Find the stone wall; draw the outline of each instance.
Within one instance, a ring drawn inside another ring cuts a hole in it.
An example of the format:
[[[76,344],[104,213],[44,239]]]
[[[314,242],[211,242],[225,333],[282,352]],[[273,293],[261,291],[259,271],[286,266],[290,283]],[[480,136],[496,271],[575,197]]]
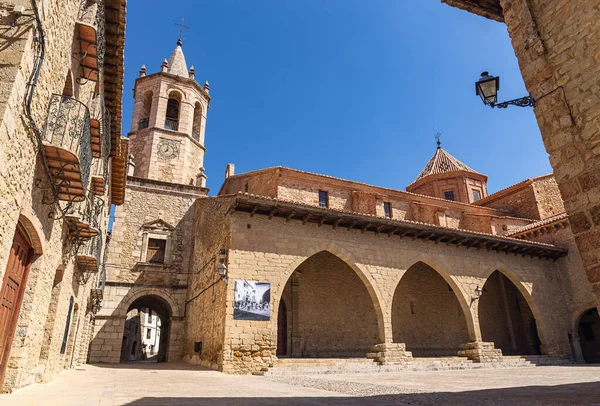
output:
[[[393,334],[393,341],[397,343],[406,343],[406,350],[413,352],[413,356],[456,356],[460,345],[469,342],[467,323],[461,306],[455,293],[445,280],[433,269],[421,261],[409,268],[400,281],[395,291],[391,311]]]
[[[156,306],[168,308],[168,338],[167,361],[181,360],[183,346],[183,318],[194,229],[194,213],[192,208],[196,199],[206,193],[205,189],[129,177],[127,186],[125,203],[115,209],[113,231],[106,264],[107,276],[103,305],[96,319],[90,357],[91,362],[119,363],[120,359],[122,340],[127,312],[135,300],[154,297]],[[165,260],[163,264],[148,263],[146,259],[148,238],[166,239]]]
[[[356,274],[368,292],[377,316],[377,339],[380,344],[393,342],[392,325],[392,305],[395,291],[406,270],[419,261],[426,263],[438,272],[455,293],[465,316],[468,341],[481,341],[477,300],[471,304],[477,286],[481,287],[496,269],[508,276],[528,302],[537,321],[543,354],[569,356],[570,352],[567,332],[569,317],[557,276],[559,263],[548,260],[450,246],[406,238],[389,237],[385,234],[362,233],[358,230],[350,231],[308,223],[303,226],[301,221],[289,221],[275,217],[270,220],[265,216],[235,212],[225,217],[225,222],[231,222],[230,236],[231,242],[228,258],[230,280],[242,279],[271,283],[271,321],[242,321],[233,319],[234,284],[227,285],[227,304],[224,331],[223,370],[232,373],[247,373],[265,368],[272,364],[276,347],[277,315],[279,300],[292,274],[305,260],[322,251],[328,251],[344,261]],[[222,207],[221,212],[232,206],[230,198],[207,198],[216,201]],[[213,223],[213,227],[225,227],[221,224]],[[330,291],[333,295],[341,293]]]
[[[33,243],[36,255],[31,266],[4,381],[4,388],[11,389],[50,379],[54,374],[81,362],[78,349],[87,347],[85,323],[91,317],[88,306],[89,289],[93,284],[80,285],[72,248],[68,238],[68,229],[63,219],[53,220],[56,215],[54,204],[47,204],[48,192],[35,185],[48,186],[48,179],[41,160],[38,141],[24,113],[24,105],[27,83],[34,64],[37,47],[33,40],[34,35],[31,2],[22,0],[1,0],[0,5],[0,43],[9,44],[0,51],[0,58],[3,62],[0,72],[0,281],[3,277],[18,221],[26,228]],[[46,37],[46,53],[31,105],[32,116],[38,128],[43,129],[50,96],[55,93],[61,94],[71,71],[73,93],[78,100],[89,106],[95,86],[93,82],[79,83],[74,80],[78,77],[78,58],[73,58],[74,30],[80,2],[75,0],[57,2],[42,0],[37,3]],[[69,344],[72,350],[70,355],[60,353],[71,296],[79,308],[77,316],[69,329]],[[59,293],[53,290],[55,276],[59,267],[63,275]],[[16,18],[12,12],[15,5],[25,6],[25,14]],[[107,204],[101,228],[104,232],[108,215]]]
[[[501,204],[491,208],[410,193],[298,171],[286,168],[275,167],[237,175],[227,178],[220,191],[220,195],[232,194],[243,192],[314,206],[319,206],[319,191],[328,192],[328,205],[331,209],[385,217],[384,203],[391,203],[392,219],[417,221],[456,229],[460,228],[479,232],[505,234],[507,230],[516,228],[531,223],[527,218],[520,219],[508,216],[508,209]],[[470,201],[469,197],[474,183],[485,189],[481,181],[475,179],[460,179],[464,201]],[[430,194],[435,195],[439,192],[432,189]],[[541,188],[540,193],[545,192],[546,188]]]
[[[365,357],[369,347],[378,343],[378,333],[377,316],[369,294],[363,283],[353,270],[343,261],[329,252],[323,252],[311,257],[297,267],[297,277],[292,286],[293,275],[284,288],[283,296],[289,295],[290,300],[286,303],[288,313],[291,312],[291,333],[292,342],[291,357]]]
[[[224,328],[226,308],[226,291],[234,286],[234,282],[230,277],[228,286],[218,275],[217,270],[221,258],[226,259],[226,255],[220,255],[220,249],[230,249],[230,233],[229,224],[225,219],[225,214],[229,207],[223,204],[218,200],[208,198],[197,200],[195,207],[196,215],[194,245],[188,282],[189,286],[186,301],[186,311],[185,338],[183,346],[184,361],[216,369],[223,369],[223,346],[229,344],[234,351],[245,344],[239,336],[226,343],[224,335]],[[202,342],[202,350],[199,354],[193,350],[195,342]],[[240,333],[244,332],[240,324]],[[234,324],[233,329],[239,328]]]

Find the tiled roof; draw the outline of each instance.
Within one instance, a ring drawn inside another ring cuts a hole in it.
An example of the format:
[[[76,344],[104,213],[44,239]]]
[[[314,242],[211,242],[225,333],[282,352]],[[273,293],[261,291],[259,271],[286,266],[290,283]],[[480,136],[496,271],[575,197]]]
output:
[[[526,179],[522,181],[508,187],[500,190],[483,198],[478,201],[473,203],[473,205],[481,206],[485,206],[486,204],[496,200],[512,193],[520,190],[527,186],[531,185],[533,182],[553,176],[553,174],[546,174]]]
[[[435,153],[415,181],[415,182],[427,176],[436,174],[460,171],[466,171],[476,173],[478,173],[458,160],[440,147],[438,147]]]
[[[508,237],[514,238],[524,233],[543,227],[548,226],[552,224],[557,223],[564,221],[568,219],[567,213],[562,213],[555,215],[539,221],[530,224],[517,229],[508,235]]]

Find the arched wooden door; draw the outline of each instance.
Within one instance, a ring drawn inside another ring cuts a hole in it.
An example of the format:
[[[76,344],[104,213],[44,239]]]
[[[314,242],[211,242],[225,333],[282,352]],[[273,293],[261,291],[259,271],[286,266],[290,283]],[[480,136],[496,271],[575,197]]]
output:
[[[12,342],[29,270],[29,266],[33,255],[33,250],[24,230],[20,225],[18,225],[14,238],[9,258],[0,293],[0,387],[2,384],[6,366],[10,352]]]

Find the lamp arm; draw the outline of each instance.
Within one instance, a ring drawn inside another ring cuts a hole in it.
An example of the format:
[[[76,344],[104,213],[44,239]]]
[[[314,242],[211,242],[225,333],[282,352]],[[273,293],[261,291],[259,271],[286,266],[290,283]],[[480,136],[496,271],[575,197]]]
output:
[[[491,104],[491,107],[503,108],[507,108],[509,105],[513,105],[521,107],[533,107],[535,106],[535,102],[534,98],[530,95],[524,97],[503,102],[495,104]]]

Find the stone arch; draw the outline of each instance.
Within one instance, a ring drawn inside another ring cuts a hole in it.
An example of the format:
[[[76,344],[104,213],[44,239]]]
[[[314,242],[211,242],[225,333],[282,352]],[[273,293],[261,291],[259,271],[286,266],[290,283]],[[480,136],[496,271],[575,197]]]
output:
[[[155,297],[164,302],[167,306],[170,312],[169,317],[183,317],[180,307],[169,293],[161,289],[149,288],[145,288],[143,289],[129,291],[123,298],[121,302],[117,307],[114,314],[115,316],[126,317],[128,311],[132,304],[137,300],[145,296]]]
[[[482,312],[487,310],[481,305],[486,300],[488,284],[496,272],[501,276],[505,277],[512,285],[518,293],[516,297],[517,303],[520,296],[528,307],[524,311],[530,310],[535,330],[532,325],[523,330],[530,330],[531,334],[535,333],[533,339],[537,339],[540,341],[533,346],[539,345],[540,348],[530,351],[540,353],[547,344],[545,330],[545,324],[541,313],[536,303],[533,299],[531,291],[515,273],[505,268],[498,268],[489,274],[482,288],[483,292],[478,304],[478,313],[482,337],[483,341],[493,341],[485,337],[490,335],[486,331],[485,325],[482,325],[482,321],[490,316],[482,316]],[[501,309],[496,306],[504,306],[504,313],[509,306],[507,303],[508,298],[504,297],[506,292],[502,292],[503,304],[494,303],[495,309]],[[510,355],[511,350],[502,349],[505,355]],[[511,311],[504,316],[509,319]],[[503,347],[495,342],[497,348]],[[514,331],[511,333],[512,327],[508,333],[514,335]],[[524,352],[521,348],[517,350],[521,353]],[[513,337],[510,341],[514,341]]]
[[[18,222],[22,225],[25,230],[35,254],[36,255],[42,255],[44,252],[43,241],[40,237],[41,233],[41,225],[39,221],[36,217],[28,215],[31,213],[26,213],[22,210],[19,216]]]
[[[419,260],[410,266],[399,280],[394,291],[391,303],[392,334],[394,342],[405,343],[408,351],[413,351],[414,356],[438,356],[457,355],[461,345],[471,341],[475,341],[476,336],[473,318],[463,290],[457,282],[442,268],[427,260]]]
[[[138,361],[144,360],[160,362],[167,361],[175,336],[171,334],[174,305],[168,296],[160,296],[155,293],[156,289],[148,289],[147,295],[139,291],[126,300],[126,312],[123,323],[123,339],[121,345],[121,362]],[[132,346],[132,341],[140,343],[139,349],[133,358],[128,351]]]
[[[278,308],[282,298],[286,297],[286,307],[292,311],[292,347],[289,355],[296,357],[365,357],[370,346],[384,341],[384,319],[379,294],[365,272],[340,250],[328,249],[315,250],[311,255],[300,257],[291,264],[285,274],[286,282],[282,287],[272,308]],[[325,321],[331,328],[323,329],[315,327]],[[353,300],[345,300],[346,296],[351,296]],[[335,316],[344,313],[346,317]],[[327,294],[334,291],[335,295]]]
[[[375,281],[371,279],[366,271],[353,260],[350,252],[343,248],[339,247],[337,248],[329,247],[322,249],[316,249],[306,256],[300,257],[293,261],[287,268],[285,274],[287,283],[296,269],[304,262],[308,259],[321,252],[328,252],[337,257],[348,265],[360,279],[368,292],[374,307],[377,317],[380,343],[386,342],[385,321],[383,306],[381,304],[385,302],[376,286]],[[283,293],[283,286],[279,296],[279,299]]]
[[[454,278],[439,264],[429,259],[421,259],[420,261],[428,266],[438,273],[450,286],[455,294],[466,320],[468,333],[470,341],[476,341],[477,335],[475,325],[475,321],[471,312],[471,299],[474,293],[470,294],[465,291],[462,285],[458,284]]]
[[[186,93],[182,90],[180,88],[174,87],[169,87],[165,92],[165,97],[168,98],[175,98],[180,102],[182,103],[186,101]]]

